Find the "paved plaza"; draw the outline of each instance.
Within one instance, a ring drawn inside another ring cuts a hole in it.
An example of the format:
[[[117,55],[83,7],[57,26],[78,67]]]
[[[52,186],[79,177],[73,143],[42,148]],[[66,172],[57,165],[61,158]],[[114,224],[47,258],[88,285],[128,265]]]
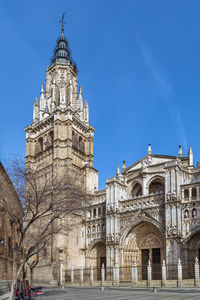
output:
[[[101,287],[92,288],[88,287],[65,287],[65,289],[57,288],[53,287],[49,288],[44,287],[43,290],[43,295],[37,298],[43,300],[57,300],[55,299],[63,300],[67,299],[74,300],[91,300],[106,299],[113,300],[111,299],[118,300],[116,299],[125,300],[131,300],[144,299],[148,300],[159,299],[166,299],[164,300],[171,299],[175,300],[186,299],[200,299],[200,289],[196,288],[174,288],[158,289],[156,294],[154,293],[152,288],[111,288],[113,287],[105,288],[102,292]]]

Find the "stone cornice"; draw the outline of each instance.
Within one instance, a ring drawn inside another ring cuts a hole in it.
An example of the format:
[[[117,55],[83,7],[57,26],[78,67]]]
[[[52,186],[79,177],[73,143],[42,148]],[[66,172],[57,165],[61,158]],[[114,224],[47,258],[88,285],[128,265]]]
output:
[[[35,124],[29,125],[26,127],[25,128],[25,132],[32,133],[38,132],[37,131],[42,129],[46,127],[51,124],[53,124],[53,115],[50,115],[50,116],[39,122]]]

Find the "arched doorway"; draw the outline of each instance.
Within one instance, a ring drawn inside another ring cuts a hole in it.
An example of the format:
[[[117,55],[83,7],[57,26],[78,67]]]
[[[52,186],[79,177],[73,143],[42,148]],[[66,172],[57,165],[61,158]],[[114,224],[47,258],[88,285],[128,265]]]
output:
[[[92,248],[90,252],[90,266],[93,265],[94,273],[94,277],[96,277],[98,281],[99,280],[101,279],[101,268],[104,263],[104,267],[106,268],[106,245],[102,242],[97,242]]]
[[[193,269],[194,263],[196,258],[198,258],[198,261],[200,261],[200,230],[197,230],[196,233],[192,233],[191,235],[191,239],[190,237],[185,245],[184,250],[186,250],[186,256],[184,257],[183,270],[183,274],[185,277],[186,278],[194,278],[191,276],[194,276],[194,267]]]
[[[141,222],[131,230],[130,230],[125,239],[124,252],[123,250],[124,255],[123,259],[124,263],[124,267],[131,267],[134,260],[136,260],[139,268],[139,273],[140,279],[147,280],[147,267],[149,259],[152,265],[152,278],[156,280],[157,279],[161,279],[161,262],[164,257],[164,239],[162,234],[156,226],[149,222]]]

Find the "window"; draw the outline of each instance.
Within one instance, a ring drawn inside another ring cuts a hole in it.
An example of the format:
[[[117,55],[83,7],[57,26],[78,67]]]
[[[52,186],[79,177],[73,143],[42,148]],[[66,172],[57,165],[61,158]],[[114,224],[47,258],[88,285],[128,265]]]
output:
[[[41,136],[38,140],[38,142],[40,147],[40,151],[43,151],[43,138]]]
[[[197,195],[197,191],[196,188],[192,188],[192,199],[195,200],[196,200]]]
[[[165,186],[163,181],[161,181],[163,180],[158,178],[154,180],[150,183],[149,188],[149,194],[164,193],[165,189]]]
[[[94,218],[96,215],[96,208],[94,208],[93,213]]]
[[[136,183],[133,187],[132,192],[132,196],[135,197],[142,196],[142,186],[138,183]]]
[[[51,145],[53,143],[54,135],[52,130],[49,134],[50,141]]]
[[[188,189],[185,189],[184,192],[184,199],[187,200],[189,199],[189,193]]]

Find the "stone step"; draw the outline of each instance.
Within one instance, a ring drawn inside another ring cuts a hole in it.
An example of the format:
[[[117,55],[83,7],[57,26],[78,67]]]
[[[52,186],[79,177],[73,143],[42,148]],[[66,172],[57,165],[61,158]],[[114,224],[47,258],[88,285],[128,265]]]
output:
[[[0,296],[1,296],[9,292],[10,290],[11,285],[11,281],[4,280],[0,280]]]

